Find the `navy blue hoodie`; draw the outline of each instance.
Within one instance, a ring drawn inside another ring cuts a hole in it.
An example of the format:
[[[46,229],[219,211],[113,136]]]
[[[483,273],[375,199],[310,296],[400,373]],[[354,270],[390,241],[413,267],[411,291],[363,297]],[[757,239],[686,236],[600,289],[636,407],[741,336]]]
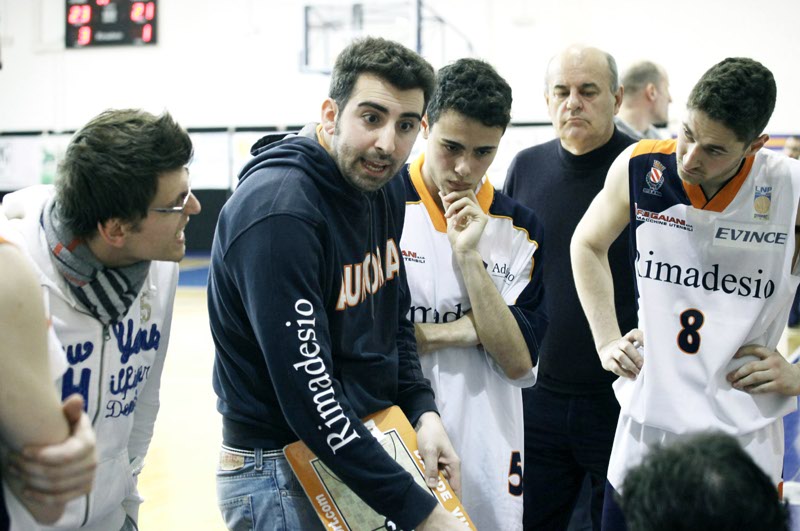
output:
[[[422,373],[416,352],[413,326],[406,318],[410,302],[403,261],[398,247],[404,219],[405,195],[402,180],[395,178],[378,192],[364,193],[349,184],[311,131],[310,136],[291,136],[276,142],[262,139],[254,148],[255,157],[241,170],[239,186],[221,211],[213,244],[208,295],[210,323],[216,349],[213,382],[223,420],[223,441],[235,447],[279,449],[299,438],[374,510],[388,517],[405,530],[415,528],[432,510],[437,501],[391,458],[358,419],[395,404],[401,407],[413,425],[425,411],[436,411],[433,392]]]

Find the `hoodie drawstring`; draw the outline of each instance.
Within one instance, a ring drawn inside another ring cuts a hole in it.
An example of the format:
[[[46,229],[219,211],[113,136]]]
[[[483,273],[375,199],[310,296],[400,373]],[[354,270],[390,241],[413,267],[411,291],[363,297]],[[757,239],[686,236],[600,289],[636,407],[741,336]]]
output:
[[[372,255],[372,251],[375,250],[375,237],[373,227],[373,204],[371,195],[369,193],[365,193],[368,205],[368,220],[369,228],[368,249],[369,255]],[[369,293],[369,298],[370,312],[373,323],[375,318],[374,309],[374,300],[373,302],[374,295],[371,290],[367,290]]]
[[[375,232],[373,227],[374,217],[373,194],[366,192],[364,194],[367,199],[368,207],[369,237],[369,249],[370,255],[376,249]],[[389,234],[389,218],[391,206],[387,198],[385,190],[381,187],[379,194],[383,203],[383,234]],[[371,318],[374,322],[375,316],[373,299],[375,294],[370,291],[369,297]],[[383,267],[383,264],[378,264],[379,268]]]

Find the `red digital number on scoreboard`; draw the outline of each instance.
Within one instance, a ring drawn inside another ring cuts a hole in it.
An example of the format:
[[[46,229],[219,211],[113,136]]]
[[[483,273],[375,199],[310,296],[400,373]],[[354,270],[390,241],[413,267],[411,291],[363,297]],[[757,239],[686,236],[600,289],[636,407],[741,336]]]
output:
[[[91,19],[92,9],[90,5],[73,5],[75,6],[70,6],[68,14],[68,23],[72,25],[79,26],[88,23]]]
[[[153,34],[152,29],[152,25],[150,24],[146,24],[142,29],[142,41],[146,43],[150,42],[152,39]]]
[[[155,16],[155,2],[134,2],[131,6],[130,19],[135,22],[139,22],[152,21]]]
[[[90,43],[92,38],[92,31],[90,26],[84,26],[79,28],[77,36],[77,43],[80,45],[86,45]]]

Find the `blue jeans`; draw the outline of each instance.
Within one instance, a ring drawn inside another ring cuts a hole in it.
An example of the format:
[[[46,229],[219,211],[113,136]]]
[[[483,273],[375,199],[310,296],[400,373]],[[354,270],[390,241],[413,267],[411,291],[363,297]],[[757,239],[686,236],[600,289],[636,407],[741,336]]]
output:
[[[257,449],[248,452],[222,446],[216,479],[218,504],[227,528],[232,531],[269,531],[324,530],[322,524],[282,452]]]

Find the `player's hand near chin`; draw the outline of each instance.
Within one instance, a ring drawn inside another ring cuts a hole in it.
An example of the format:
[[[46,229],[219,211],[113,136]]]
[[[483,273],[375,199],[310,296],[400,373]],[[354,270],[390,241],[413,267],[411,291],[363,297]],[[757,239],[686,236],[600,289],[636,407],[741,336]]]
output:
[[[447,194],[439,193],[445,210],[444,215],[447,221],[447,234],[452,248],[457,258],[462,254],[475,252],[488,221],[488,217],[480,207],[473,190],[457,192],[451,192]]]

